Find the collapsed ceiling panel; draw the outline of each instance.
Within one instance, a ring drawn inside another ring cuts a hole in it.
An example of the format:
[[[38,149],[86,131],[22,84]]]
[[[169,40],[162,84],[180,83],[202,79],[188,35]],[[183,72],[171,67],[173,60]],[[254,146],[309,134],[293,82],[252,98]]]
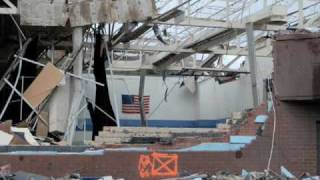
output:
[[[99,23],[123,22],[144,21],[155,16],[156,14],[156,8],[153,0],[116,0],[118,1],[110,0],[94,0],[72,1],[66,5],[64,0],[47,1],[39,0],[22,0],[18,3],[21,25],[38,26],[65,26],[67,21],[69,20],[72,27],[89,25]]]

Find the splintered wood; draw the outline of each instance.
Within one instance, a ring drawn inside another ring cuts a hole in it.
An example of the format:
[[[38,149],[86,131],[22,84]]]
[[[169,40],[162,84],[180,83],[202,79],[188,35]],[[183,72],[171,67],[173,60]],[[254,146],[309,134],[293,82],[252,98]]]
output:
[[[50,94],[57,86],[62,79],[63,79],[64,75],[61,71],[52,64],[48,63],[36,78],[28,88],[23,95],[25,98],[30,104],[34,108],[38,107]]]

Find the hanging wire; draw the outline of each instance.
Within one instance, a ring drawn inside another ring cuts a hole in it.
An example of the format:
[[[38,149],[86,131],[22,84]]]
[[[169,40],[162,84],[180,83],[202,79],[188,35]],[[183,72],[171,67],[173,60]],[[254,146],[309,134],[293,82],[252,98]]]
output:
[[[113,95],[113,97],[115,108],[115,114],[118,128],[119,127],[120,127],[119,110],[117,100],[115,93],[114,84],[114,80],[112,64],[113,62],[112,63],[113,57],[113,53],[110,53],[109,49],[108,44],[106,44],[107,48],[106,53],[107,51],[107,58],[109,66],[110,73],[111,79],[111,87]],[[111,57],[112,55],[112,59],[111,61]]]
[[[275,142],[276,128],[277,122],[277,118],[275,104],[275,97],[273,92],[269,89],[270,94],[272,103],[273,113],[273,119],[274,117],[273,122],[274,120],[273,125],[272,140],[270,150],[268,161],[267,170],[269,173],[270,169],[271,163],[273,155]],[[275,92],[274,88],[273,86],[273,91]],[[270,86],[267,87],[270,88]]]
[[[155,112],[157,112],[157,111],[163,103],[163,102],[167,102],[166,101],[164,96],[162,99],[152,112],[149,114],[147,119],[150,119]],[[171,90],[168,90],[167,96],[169,96],[177,86],[178,85],[180,84],[180,76],[178,80],[170,89]]]

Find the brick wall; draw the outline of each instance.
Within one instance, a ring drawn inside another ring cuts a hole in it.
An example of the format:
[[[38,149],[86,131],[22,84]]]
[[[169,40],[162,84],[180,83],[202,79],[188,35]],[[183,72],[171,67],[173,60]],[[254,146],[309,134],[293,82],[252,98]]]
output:
[[[307,171],[313,174],[317,174],[317,134],[316,123],[320,118],[320,103],[313,102],[281,102],[277,107],[277,119],[279,122],[277,128],[277,142],[276,140],[277,158],[279,159],[278,166],[281,163],[293,171],[300,174],[301,173]]]
[[[290,102],[278,102],[276,106],[277,112],[277,119],[276,138],[274,154],[272,162],[272,169],[278,172],[282,164],[295,174],[299,175],[304,172],[309,172],[316,175],[317,165],[316,121],[320,119],[320,103]],[[0,156],[0,165],[10,163],[14,170],[24,170],[45,175],[58,176],[62,176],[68,173],[78,171],[85,175],[112,175],[115,177],[124,177],[127,179],[139,179],[138,168],[139,157],[142,152],[107,152],[102,156],[79,156],[75,155],[63,156]],[[271,142],[273,123],[273,119],[270,118],[262,135],[240,152],[225,152],[217,153],[207,152],[177,153],[179,156],[179,174],[201,172],[211,174],[220,170],[225,170],[239,173],[243,169],[258,171],[266,170]],[[249,121],[248,125],[239,131],[240,133],[248,130],[252,135],[253,129],[257,127]],[[261,114],[265,107],[261,106],[250,118],[252,122],[256,114]]]

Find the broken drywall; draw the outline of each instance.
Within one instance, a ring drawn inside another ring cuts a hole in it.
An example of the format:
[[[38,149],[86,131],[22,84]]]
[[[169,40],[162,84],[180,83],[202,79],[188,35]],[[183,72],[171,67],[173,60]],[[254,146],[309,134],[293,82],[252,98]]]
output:
[[[19,10],[20,16],[20,22],[22,25],[35,26],[65,26],[68,18],[68,15],[66,11],[65,0],[46,1],[40,0],[19,0],[18,3]]]
[[[13,139],[13,135],[7,133],[2,131],[0,131],[0,146],[9,145],[12,139]]]
[[[55,91],[52,95],[52,98],[50,99],[49,106],[49,132],[65,132],[65,130],[67,126],[67,117],[68,117],[71,100],[71,80],[70,76],[65,76],[64,79],[65,83],[59,85]]]
[[[36,146],[40,145],[39,144],[34,138],[29,129],[27,128],[23,128],[11,127],[11,131],[16,134],[23,134],[23,137],[26,142],[28,142],[28,144]]]

